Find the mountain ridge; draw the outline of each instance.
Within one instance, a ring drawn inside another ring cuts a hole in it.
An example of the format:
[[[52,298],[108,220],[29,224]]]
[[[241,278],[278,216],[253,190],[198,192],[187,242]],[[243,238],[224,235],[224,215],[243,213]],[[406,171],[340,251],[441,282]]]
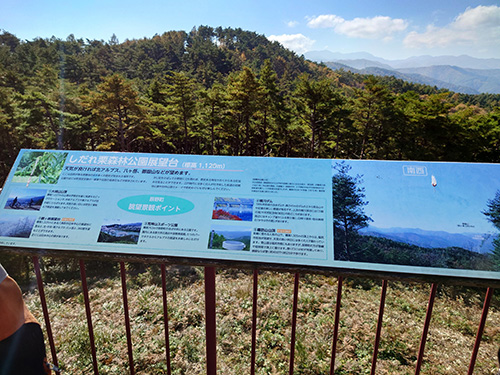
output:
[[[360,234],[370,236],[381,237],[422,247],[429,248],[436,248],[459,247],[479,253],[490,253],[493,249],[493,240],[495,236],[487,233],[452,233],[444,231],[433,231],[416,228],[403,228],[399,227],[385,228],[381,228],[371,226],[359,230]]]
[[[315,61],[320,61],[333,70],[340,69],[349,70],[355,73],[383,76],[392,76],[410,82],[423,84],[466,94],[479,94],[483,93],[500,94],[500,59],[480,59],[465,55],[457,56],[416,56],[401,60],[389,60],[374,56],[366,52],[345,54],[321,51],[306,53],[306,57]]]
[[[363,59],[373,61],[390,66],[394,69],[413,67],[422,67],[436,65],[448,65],[457,66],[462,68],[479,69],[500,69],[500,59],[494,58],[477,58],[466,55],[453,56],[449,55],[434,56],[426,55],[414,56],[404,59],[398,59],[392,60],[376,56],[366,52],[345,53],[326,51],[311,51],[304,54],[305,58],[313,61],[322,62],[327,62],[341,60],[359,60]]]

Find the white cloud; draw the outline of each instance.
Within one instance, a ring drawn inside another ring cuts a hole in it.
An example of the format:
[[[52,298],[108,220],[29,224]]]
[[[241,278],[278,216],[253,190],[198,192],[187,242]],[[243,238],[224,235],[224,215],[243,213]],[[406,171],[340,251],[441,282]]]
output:
[[[406,21],[402,19],[395,19],[385,16],[378,16],[370,18],[355,18],[352,20],[348,20],[336,15],[321,15],[313,18],[309,18],[308,26],[312,28],[333,28],[334,32],[354,38],[375,39],[389,39],[396,32],[404,31],[408,25]]]
[[[336,26],[336,25],[345,21],[343,18],[335,15],[320,15],[320,16],[309,18],[308,26],[312,28],[332,28]]]
[[[315,42],[315,41],[307,37],[302,34],[285,34],[281,35],[272,35],[267,38],[272,41],[276,41],[280,43],[285,47],[294,51],[300,54],[302,54],[311,49]]]
[[[467,29],[479,27],[489,27],[487,28],[493,27],[500,28],[500,7],[494,5],[492,6],[479,6],[475,8],[468,8],[465,12],[461,14],[455,19],[454,24],[457,27]]]
[[[500,7],[494,5],[492,6],[478,6],[475,8],[467,8],[466,11],[457,16],[449,25],[439,28],[432,25],[428,26],[425,32],[419,33],[414,31],[408,34],[404,41],[405,46],[412,48],[427,47],[445,47],[459,44],[464,45],[474,45],[475,47],[487,45],[497,49],[500,44]]]
[[[287,26],[291,28],[293,28],[299,25],[299,22],[297,21],[290,21],[286,23]]]

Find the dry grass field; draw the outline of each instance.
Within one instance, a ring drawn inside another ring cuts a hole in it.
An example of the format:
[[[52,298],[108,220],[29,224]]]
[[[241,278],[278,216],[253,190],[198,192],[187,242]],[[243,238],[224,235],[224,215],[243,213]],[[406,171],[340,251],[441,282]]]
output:
[[[436,299],[421,374],[466,374],[480,318],[485,291],[440,285]],[[195,267],[173,267],[167,269],[170,346],[173,374],[203,374],[205,370],[204,297],[203,269]],[[389,282],[376,374],[413,374],[431,285]],[[252,291],[252,276],[250,271],[217,270],[217,365],[219,374],[232,375],[248,374],[250,370]],[[337,278],[315,275],[301,275],[299,292],[295,374],[328,374],[332,342],[337,286]],[[128,290],[136,374],[166,374],[162,306],[161,274],[158,266],[144,267],[128,265]],[[381,291],[381,281],[346,279],[343,287],[341,315],[335,374],[369,374]],[[290,345],[293,290],[293,274],[262,272],[259,276],[259,287],[256,374],[287,374]],[[60,365],[65,374],[92,374],[92,363],[80,280],[76,278],[46,283],[46,294]],[[118,272],[115,268],[107,277],[88,277],[100,374],[128,374],[128,361],[121,288]],[[494,374],[497,369],[496,354],[500,344],[500,305],[496,296],[489,312],[474,374]],[[42,322],[43,318],[37,290],[33,289],[25,294],[28,306]]]

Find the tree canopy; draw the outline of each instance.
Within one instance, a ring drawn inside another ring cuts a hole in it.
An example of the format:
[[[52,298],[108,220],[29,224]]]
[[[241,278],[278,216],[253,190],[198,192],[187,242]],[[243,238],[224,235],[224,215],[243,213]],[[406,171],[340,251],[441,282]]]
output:
[[[337,158],[439,160],[496,162],[500,156],[500,95],[463,95],[387,77],[366,76],[343,71],[333,71],[323,65],[311,62],[256,33],[234,28],[200,26],[188,32],[170,31],[148,38],[120,41],[113,35],[109,41],[76,39],[72,34],[64,40],[53,37],[48,39],[21,40],[6,31],[0,32],[0,177],[4,180],[20,148],[46,148],[145,152]]]

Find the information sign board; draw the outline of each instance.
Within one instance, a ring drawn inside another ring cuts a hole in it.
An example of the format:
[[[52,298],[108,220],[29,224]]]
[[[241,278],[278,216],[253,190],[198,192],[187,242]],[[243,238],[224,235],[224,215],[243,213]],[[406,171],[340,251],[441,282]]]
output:
[[[120,153],[72,151],[21,150],[0,195],[0,246],[229,260],[291,265],[328,267],[491,279],[498,279],[500,267],[500,165],[491,164],[367,161]]]

